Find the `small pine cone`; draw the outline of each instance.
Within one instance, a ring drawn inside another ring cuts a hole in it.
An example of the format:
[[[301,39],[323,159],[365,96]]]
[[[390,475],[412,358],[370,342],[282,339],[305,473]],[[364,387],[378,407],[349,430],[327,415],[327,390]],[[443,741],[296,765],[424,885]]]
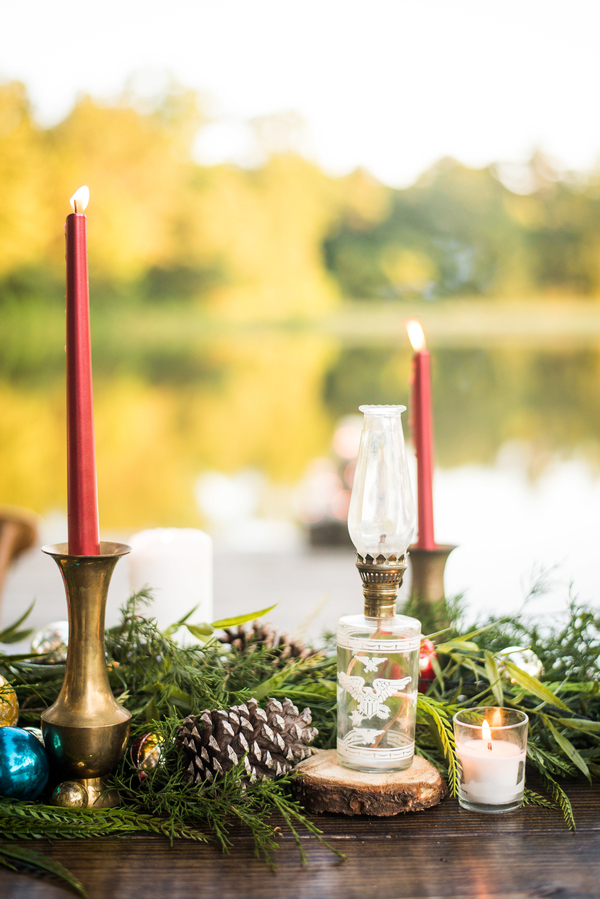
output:
[[[224,710],[204,710],[199,717],[192,715],[185,718],[177,733],[177,742],[188,760],[187,777],[191,783],[197,784],[205,780],[212,782],[217,774],[223,774],[243,759],[247,779],[251,782],[264,779],[272,779],[287,773],[300,761],[310,756],[313,752],[308,745],[319,732],[311,725],[311,709],[305,708],[301,714],[288,698],[282,703],[272,697],[263,711],[255,699],[249,699],[247,703]]]
[[[294,640],[286,634],[279,634],[272,629],[270,625],[254,622],[247,631],[242,625],[235,629],[225,629],[225,636],[220,638],[222,643],[228,643],[241,652],[250,652],[255,646],[260,645],[274,650],[274,654],[281,660],[290,660],[303,659],[316,654],[314,650],[308,647],[300,641]]]

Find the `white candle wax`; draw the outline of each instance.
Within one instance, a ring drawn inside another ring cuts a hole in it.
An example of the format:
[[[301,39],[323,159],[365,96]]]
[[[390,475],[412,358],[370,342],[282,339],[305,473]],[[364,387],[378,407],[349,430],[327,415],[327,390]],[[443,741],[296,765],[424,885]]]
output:
[[[479,739],[457,742],[456,748],[462,769],[461,792],[464,798],[470,802],[488,805],[503,805],[521,798],[524,786],[526,750],[515,744],[501,739],[487,741]]]
[[[154,601],[148,610],[148,617],[156,618],[159,629],[163,630],[197,607],[189,623],[211,622],[214,618],[213,607],[213,573],[212,540],[210,536],[197,529],[158,528],[142,531],[132,536],[130,540],[132,551],[129,556],[129,573],[131,589],[135,592],[146,586],[152,590]]]

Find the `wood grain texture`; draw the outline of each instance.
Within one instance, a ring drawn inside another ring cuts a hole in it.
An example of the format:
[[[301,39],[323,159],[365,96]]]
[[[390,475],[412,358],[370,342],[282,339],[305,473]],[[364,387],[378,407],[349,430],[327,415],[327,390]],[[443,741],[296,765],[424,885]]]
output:
[[[300,763],[296,768],[299,775],[294,783],[296,795],[310,812],[320,814],[326,812],[350,815],[390,816],[408,812],[420,811],[438,804],[447,793],[446,785],[436,768],[422,758],[415,756],[412,766],[404,771],[391,773],[364,773],[347,769],[338,764],[336,750],[319,751],[310,758]]]
[[[172,847],[161,837],[142,836],[134,838],[27,844],[50,855],[67,866],[86,886],[90,899],[191,899],[364,899],[373,895],[380,899],[567,899],[596,899],[600,894],[600,786],[577,783],[565,787],[574,807],[578,831],[570,834],[558,813],[534,807],[495,816],[464,812],[452,798],[417,815],[399,815],[388,818],[323,815],[317,819],[326,839],[348,857],[343,863],[308,834],[302,840],[308,855],[307,865],[302,866],[292,836],[283,829],[276,874],[254,857],[252,844],[243,830],[234,831],[232,851],[226,856],[212,846],[178,842]],[[51,882],[0,870],[0,896],[4,899],[63,899],[72,894]]]

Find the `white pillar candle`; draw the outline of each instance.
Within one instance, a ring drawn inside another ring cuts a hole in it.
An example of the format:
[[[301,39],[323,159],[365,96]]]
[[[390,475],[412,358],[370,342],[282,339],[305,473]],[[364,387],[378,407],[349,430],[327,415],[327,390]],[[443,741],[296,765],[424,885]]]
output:
[[[197,607],[190,619],[191,623],[211,622],[214,618],[213,607],[213,569],[212,538],[198,529],[157,528],[141,531],[130,538],[132,550],[128,557],[131,590],[136,592],[145,587],[151,588],[155,602],[148,609],[148,616],[156,618],[159,629],[163,630]]]

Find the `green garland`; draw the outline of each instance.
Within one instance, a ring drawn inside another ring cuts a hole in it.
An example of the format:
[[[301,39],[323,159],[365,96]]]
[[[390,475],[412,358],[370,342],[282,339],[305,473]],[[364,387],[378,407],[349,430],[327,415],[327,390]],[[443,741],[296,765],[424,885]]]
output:
[[[120,624],[107,632],[106,643],[110,682],[115,695],[132,713],[132,741],[150,730],[160,736],[164,751],[162,763],[142,782],[126,755],[114,777],[122,798],[121,808],[101,811],[60,809],[46,804],[0,799],[0,826],[5,842],[0,844],[0,863],[16,870],[26,867],[49,871],[84,896],[83,887],[63,867],[38,853],[11,845],[10,840],[37,838],[80,838],[143,831],[164,834],[167,838],[217,842],[225,851],[231,847],[231,827],[240,823],[253,834],[256,854],[271,864],[278,841],[273,815],[284,821],[304,856],[298,828],[304,828],[321,839],[320,830],[306,816],[289,788],[294,775],[248,785],[237,767],[213,783],[192,787],[185,779],[183,761],[172,738],[182,718],[205,708],[227,708],[251,698],[288,697],[297,704],[310,706],[319,734],[315,745],[327,749],[335,744],[336,667],[331,634],[322,649],[296,660],[288,658],[282,646],[274,648],[251,642],[241,649],[219,640],[221,630],[256,618],[260,612],[207,625],[193,625],[184,619],[162,634],[149,616],[150,594],[141,591],[126,602]],[[528,763],[540,773],[547,797],[527,789],[524,801],[560,810],[568,827],[575,827],[570,801],[559,781],[581,774],[592,780],[600,775],[600,615],[572,599],[564,622],[551,628],[523,615],[513,619],[490,619],[479,627],[465,627],[459,603],[404,610],[420,616],[436,633],[435,678],[418,698],[416,751],[439,768],[447,779],[452,796],[458,792],[458,774],[451,717],[458,709],[480,705],[502,705],[525,710],[530,717]],[[0,671],[12,684],[20,700],[20,725],[38,725],[40,713],[57,698],[64,670],[62,666],[31,664],[31,656],[0,655]],[[23,640],[26,615],[0,635],[0,643]],[[518,659],[533,650],[543,669],[538,676],[528,673]],[[179,627],[187,627],[197,643],[181,648],[171,637]]]

